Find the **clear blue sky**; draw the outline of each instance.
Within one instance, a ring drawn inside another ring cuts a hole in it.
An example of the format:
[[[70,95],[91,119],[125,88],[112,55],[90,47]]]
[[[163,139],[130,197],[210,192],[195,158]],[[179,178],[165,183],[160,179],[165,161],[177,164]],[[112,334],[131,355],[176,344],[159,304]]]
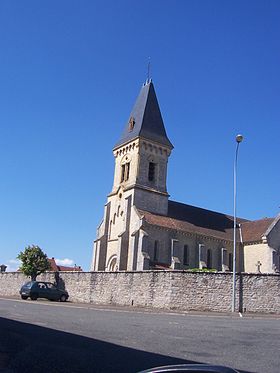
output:
[[[278,214],[280,203],[279,193],[280,89],[280,2],[268,0],[237,1],[210,0],[75,1],[1,0],[0,5],[0,251],[0,262],[15,268],[13,261],[21,249],[30,244],[37,244],[51,257],[67,259],[89,270],[96,228],[103,216],[103,208],[112,186],[114,165],[112,147],[118,139],[142,84],[146,78],[148,57],[151,58],[152,76],[168,135],[175,147],[169,161],[168,188],[171,199],[230,214],[233,210],[233,165],[236,133],[242,133],[245,139],[240,148],[238,171],[238,215],[250,219],[257,219]]]

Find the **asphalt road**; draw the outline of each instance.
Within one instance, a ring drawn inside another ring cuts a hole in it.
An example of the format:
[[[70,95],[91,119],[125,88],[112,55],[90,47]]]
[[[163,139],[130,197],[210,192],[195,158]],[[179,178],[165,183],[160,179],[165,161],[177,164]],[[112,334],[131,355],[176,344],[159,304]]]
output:
[[[180,314],[138,310],[105,308],[87,305],[57,303],[46,301],[29,301],[0,299],[0,371],[8,373],[17,372],[113,372],[132,373],[155,366],[170,364],[194,363],[210,363],[230,366],[243,372],[266,373],[278,373],[280,369],[279,347],[280,319],[276,317],[267,317],[254,318],[246,316],[242,318],[224,315],[204,314]]]

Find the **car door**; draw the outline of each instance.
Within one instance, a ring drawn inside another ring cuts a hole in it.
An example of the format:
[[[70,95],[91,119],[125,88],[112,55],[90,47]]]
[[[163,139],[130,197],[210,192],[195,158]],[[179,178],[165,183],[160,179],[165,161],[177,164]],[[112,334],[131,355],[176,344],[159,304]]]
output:
[[[49,297],[48,299],[53,300],[58,300],[59,298],[59,292],[57,288],[51,283],[47,283],[46,285],[47,285]]]
[[[47,293],[48,295],[48,290],[46,284],[43,282],[38,282],[37,286],[38,292],[38,297],[41,298],[48,298]]]

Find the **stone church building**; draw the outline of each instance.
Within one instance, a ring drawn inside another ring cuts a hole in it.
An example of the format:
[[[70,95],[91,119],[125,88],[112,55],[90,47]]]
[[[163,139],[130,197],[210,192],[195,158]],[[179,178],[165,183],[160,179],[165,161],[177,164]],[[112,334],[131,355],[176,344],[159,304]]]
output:
[[[97,230],[97,237],[94,243],[91,271],[139,271],[143,270],[209,268],[221,271],[231,271],[233,264],[233,217],[225,214],[169,200],[166,183],[168,162],[173,146],[166,133],[155,91],[152,81],[147,81],[142,87],[123,132],[113,150],[115,165],[113,188],[107,199],[103,219]],[[280,250],[280,215],[275,218],[269,218],[253,221],[237,218],[237,234],[236,271],[271,273],[279,272],[280,264],[279,256]]]

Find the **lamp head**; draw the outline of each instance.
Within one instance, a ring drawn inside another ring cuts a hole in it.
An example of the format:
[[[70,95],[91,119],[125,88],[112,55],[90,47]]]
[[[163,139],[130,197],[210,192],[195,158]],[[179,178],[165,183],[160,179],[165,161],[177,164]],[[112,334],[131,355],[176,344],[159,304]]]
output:
[[[243,136],[240,134],[239,133],[236,137],[236,142],[239,143],[243,141]]]

